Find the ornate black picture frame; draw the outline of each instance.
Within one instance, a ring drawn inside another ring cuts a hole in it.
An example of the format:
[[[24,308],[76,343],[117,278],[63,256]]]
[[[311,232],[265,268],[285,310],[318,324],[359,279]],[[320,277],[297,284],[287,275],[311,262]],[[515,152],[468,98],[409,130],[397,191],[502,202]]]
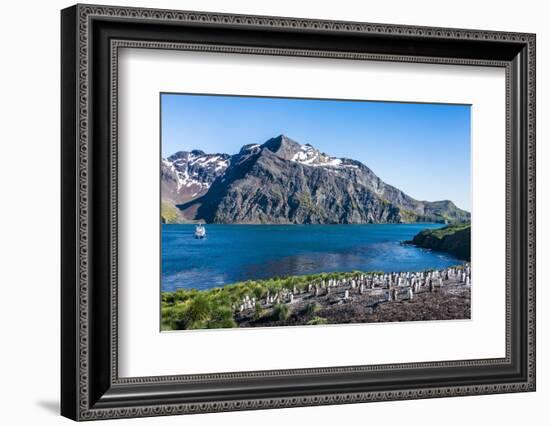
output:
[[[535,35],[531,34],[300,19],[83,5],[76,5],[61,12],[62,86],[62,180],[62,266],[61,301],[62,339],[61,414],[75,420],[84,420],[240,410],[529,391],[535,391]],[[194,375],[124,378],[118,377],[117,338],[117,136],[117,52],[120,47],[171,49],[370,60],[503,67],[506,71],[507,134],[506,173],[506,354],[505,358],[421,363],[354,366]]]

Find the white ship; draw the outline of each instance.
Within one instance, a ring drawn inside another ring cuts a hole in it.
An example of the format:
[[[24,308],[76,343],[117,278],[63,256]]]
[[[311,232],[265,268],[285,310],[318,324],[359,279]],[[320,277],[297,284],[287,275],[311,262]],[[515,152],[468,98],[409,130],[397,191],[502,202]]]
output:
[[[201,224],[200,224],[196,226],[195,231],[195,235],[194,233],[195,238],[200,239],[202,239],[206,237],[206,231],[205,227]]]

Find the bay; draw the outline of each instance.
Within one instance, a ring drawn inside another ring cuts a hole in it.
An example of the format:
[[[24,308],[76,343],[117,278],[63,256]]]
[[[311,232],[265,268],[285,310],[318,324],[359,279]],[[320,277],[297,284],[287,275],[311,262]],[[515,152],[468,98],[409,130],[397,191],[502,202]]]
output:
[[[162,225],[162,280],[161,291],[173,291],[179,288],[207,289],[241,281],[293,275],[303,275],[324,272],[343,272],[356,270],[389,272],[414,271],[445,267],[463,263],[451,255],[400,244],[403,240],[410,240],[415,234],[426,228],[437,228],[444,225],[422,223],[416,224],[319,225],[206,225],[207,237],[203,239],[194,239],[195,225]]]

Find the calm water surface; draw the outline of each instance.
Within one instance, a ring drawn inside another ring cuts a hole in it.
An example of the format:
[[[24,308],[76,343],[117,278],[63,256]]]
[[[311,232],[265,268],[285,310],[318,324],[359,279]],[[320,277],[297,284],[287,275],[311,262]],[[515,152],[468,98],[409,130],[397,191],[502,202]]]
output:
[[[437,224],[377,224],[368,225],[206,225],[207,237],[202,240],[193,238],[195,225],[162,225],[162,291],[170,291],[180,288],[206,289],[249,279],[259,279],[277,276],[310,274],[324,272],[361,270],[366,271],[417,271],[462,263],[451,255],[400,245],[400,241],[407,240],[423,229],[442,227]]]

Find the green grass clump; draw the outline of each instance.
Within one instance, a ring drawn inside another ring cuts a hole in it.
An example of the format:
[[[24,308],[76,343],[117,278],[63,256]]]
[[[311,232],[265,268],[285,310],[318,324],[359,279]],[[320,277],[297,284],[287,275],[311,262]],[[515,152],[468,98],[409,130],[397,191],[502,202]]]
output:
[[[329,321],[325,318],[316,316],[306,323],[306,325],[321,325],[329,323],[327,322]]]
[[[291,315],[291,311],[288,305],[281,303],[278,304],[274,306],[272,317],[274,321],[283,321],[287,320],[290,316]]]
[[[232,310],[228,307],[222,306],[218,306],[217,309],[211,312],[209,321],[206,324],[206,328],[212,329],[219,328],[233,328],[237,325],[234,319]]]
[[[439,239],[443,239],[444,237],[452,235],[459,231],[464,230],[470,228],[471,224],[469,223],[457,223],[440,228],[436,229],[427,230],[430,235],[434,237]]]
[[[308,316],[312,316],[313,315],[321,310],[321,306],[318,304],[314,302],[313,303],[309,303],[304,309],[304,311],[303,313]]]
[[[163,223],[171,224],[180,223],[182,222],[182,217],[179,209],[169,202],[163,200],[161,203],[161,216]]]
[[[261,318],[265,315],[265,311],[262,307],[260,302],[256,302],[255,305],[254,319],[257,320]]]
[[[218,299],[214,298],[209,295],[197,291],[186,293],[180,290],[172,293],[164,293],[161,308],[161,330],[170,330],[220,328],[231,328],[236,326],[232,309],[222,298]]]

